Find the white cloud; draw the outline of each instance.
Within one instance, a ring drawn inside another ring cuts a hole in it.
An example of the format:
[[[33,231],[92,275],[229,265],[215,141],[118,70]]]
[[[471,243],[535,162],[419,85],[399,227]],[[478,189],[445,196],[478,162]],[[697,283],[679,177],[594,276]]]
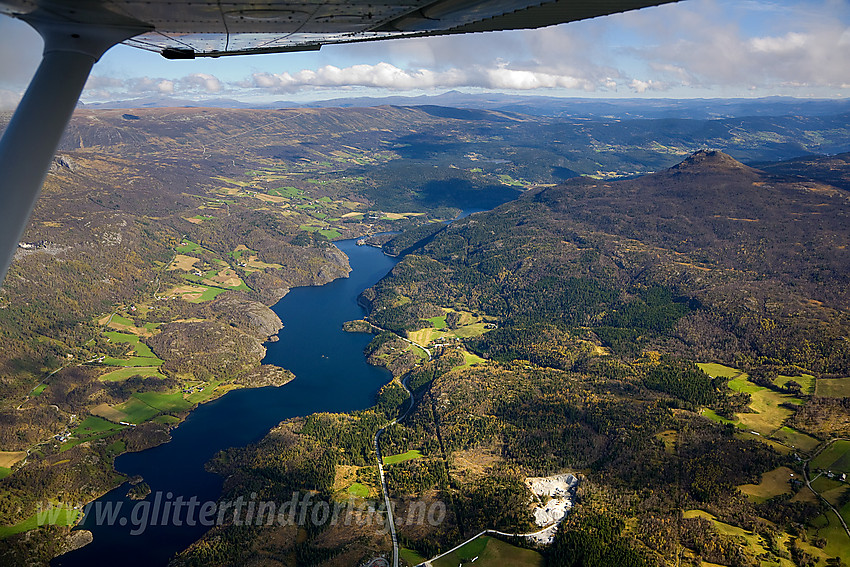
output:
[[[520,70],[513,70],[505,68],[489,69],[487,75],[487,86],[491,88],[521,90],[529,90],[541,88],[563,88],[590,91],[595,90],[595,86],[591,81],[566,75]]]
[[[605,77],[597,82],[581,77],[542,70],[511,69],[505,64],[487,68],[473,67],[464,69],[452,68],[437,72],[427,69],[405,70],[386,62],[382,62],[372,65],[355,65],[344,68],[328,65],[315,70],[306,69],[293,73],[255,73],[250,80],[238,83],[243,87],[250,87],[280,93],[290,93],[309,88],[334,88],[367,87],[394,90],[422,90],[464,87],[521,90],[565,88],[588,91],[616,87],[616,82],[611,77]]]
[[[410,71],[401,69],[388,63],[382,62],[375,65],[358,65],[342,68],[331,65],[326,65],[316,70],[305,69],[294,73],[254,73],[250,81],[242,82],[241,85],[271,90],[275,92],[294,92],[307,87],[371,87],[398,90],[427,89],[439,86],[453,86],[460,80],[455,71],[439,73],[424,69]]]
[[[705,0],[678,4],[666,13],[664,24],[640,19],[640,14],[631,15],[632,30],[644,39],[630,48],[630,53],[655,71],[657,80],[672,81],[681,86],[696,86],[707,89],[730,88],[745,89],[754,84],[765,95],[778,86],[793,88],[837,88],[843,83],[850,82],[850,28],[844,23],[850,16],[847,2],[815,1],[780,5],[768,2],[743,6],[750,12],[740,12],[744,7]]]
[[[804,34],[794,32],[790,32],[782,37],[757,37],[749,40],[748,44],[751,51],[759,53],[766,53],[787,54],[794,51],[799,51],[805,48],[809,40],[808,36]]]
[[[651,91],[663,91],[668,89],[670,87],[666,83],[655,81],[651,79],[648,80],[632,79],[629,84],[630,88],[637,93],[642,94]]]
[[[180,90],[193,91],[198,91],[212,93],[219,93],[222,89],[222,84],[220,80],[213,75],[205,73],[195,73],[177,80],[177,84]]]
[[[191,97],[202,95],[219,93],[225,90],[225,85],[216,76],[205,73],[195,73],[183,77],[172,79],[157,77],[135,77],[128,79],[121,79],[99,75],[94,75],[90,77],[86,84],[83,98],[90,101],[95,100],[115,100],[125,98],[133,98],[143,95],[155,94],[164,95],[175,95]]]

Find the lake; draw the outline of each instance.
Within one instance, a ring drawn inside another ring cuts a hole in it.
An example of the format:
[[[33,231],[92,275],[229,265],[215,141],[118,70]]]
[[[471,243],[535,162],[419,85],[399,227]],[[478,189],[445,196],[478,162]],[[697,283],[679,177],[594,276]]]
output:
[[[219,450],[235,446],[244,446],[260,439],[282,420],[321,411],[340,412],[362,409],[373,405],[378,389],[392,378],[386,370],[368,365],[362,352],[372,335],[345,332],[340,329],[343,322],[364,317],[366,311],[356,303],[358,295],[383,277],[399,260],[385,256],[380,249],[369,246],[357,246],[354,239],[334,243],[348,256],[352,270],[348,278],[339,279],[323,286],[295,288],[273,307],[285,325],[276,342],[266,344],[268,351],[263,362],[288,368],[297,378],[280,388],[239,389],[198,407],[172,433],[172,441],[145,451],[120,455],[115,462],[115,468],[124,474],[142,476],[153,492],[141,503],[127,498],[128,484],[118,487],[93,503],[81,527],[93,531],[94,541],[85,547],[54,559],[50,565],[65,567],[116,564],[127,566],[164,566],[175,553],[184,549],[210,528],[195,521],[192,527],[182,514],[178,526],[169,513],[192,500],[199,503],[212,502],[219,497],[223,479],[204,470],[204,466]]]

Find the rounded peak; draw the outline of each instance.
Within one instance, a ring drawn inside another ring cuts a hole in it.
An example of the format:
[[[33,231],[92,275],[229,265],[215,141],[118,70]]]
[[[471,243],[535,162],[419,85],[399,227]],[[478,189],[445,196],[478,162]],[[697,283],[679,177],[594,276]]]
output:
[[[701,149],[697,151],[677,165],[671,168],[672,171],[711,171],[715,172],[724,170],[747,171],[752,171],[752,169],[722,151]]]

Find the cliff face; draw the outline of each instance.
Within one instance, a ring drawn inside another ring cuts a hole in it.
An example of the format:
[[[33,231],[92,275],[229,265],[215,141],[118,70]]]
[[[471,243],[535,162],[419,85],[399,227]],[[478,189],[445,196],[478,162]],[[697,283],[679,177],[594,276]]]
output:
[[[271,308],[260,302],[247,299],[235,294],[224,294],[216,303],[216,307],[227,313],[227,317],[237,326],[246,332],[255,336],[259,339],[266,339],[276,334],[283,326],[281,321]]]

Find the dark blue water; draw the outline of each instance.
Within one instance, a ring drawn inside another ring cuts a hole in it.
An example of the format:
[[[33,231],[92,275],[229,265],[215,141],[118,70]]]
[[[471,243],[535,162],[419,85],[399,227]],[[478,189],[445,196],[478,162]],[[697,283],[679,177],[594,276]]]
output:
[[[141,475],[153,491],[142,504],[126,498],[127,485],[120,486],[92,504],[81,527],[93,531],[94,543],[53,560],[53,566],[92,566],[112,564],[127,566],[164,566],[175,553],[185,548],[210,528],[200,524],[200,514],[191,514],[195,526],[187,526],[189,515],[186,507],[178,508],[177,526],[173,512],[179,496],[188,504],[194,496],[197,503],[214,502],[220,494],[223,479],[204,470],[204,464],[222,449],[256,442],[283,419],[322,411],[339,412],[365,408],[373,404],[377,390],[390,379],[389,372],[366,364],[362,350],[371,339],[369,335],[342,332],[342,322],[364,317],[364,311],[356,302],[357,296],[384,276],[398,260],[386,256],[377,248],[357,245],[351,240],[335,243],[348,256],[352,270],[349,278],[339,279],[324,286],[295,288],[273,308],[285,325],[277,342],[267,344],[268,352],[263,362],[284,367],[294,372],[297,378],[283,387],[238,390],[198,407],[173,432],[170,442],[142,452],[125,454],[116,459],[115,468],[128,475]],[[113,522],[98,520],[98,511],[104,512],[108,506],[121,508]]]

